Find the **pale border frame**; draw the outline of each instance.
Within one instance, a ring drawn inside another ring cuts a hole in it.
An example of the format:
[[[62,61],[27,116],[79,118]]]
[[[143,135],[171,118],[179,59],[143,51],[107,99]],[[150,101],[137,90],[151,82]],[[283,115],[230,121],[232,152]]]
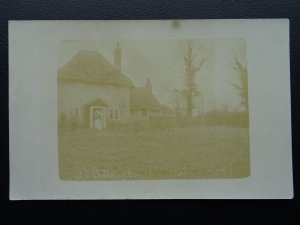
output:
[[[9,21],[9,97],[10,141],[10,200],[26,199],[162,199],[197,199],[266,198],[284,199],[293,197],[291,141],[290,80],[289,55],[289,23],[288,19],[260,20],[180,20],[180,29],[173,29],[169,20],[160,21]],[[100,38],[107,39],[111,38],[118,39],[132,39],[199,38],[243,38],[247,40],[247,57],[249,80],[249,99],[251,174],[249,178],[239,179],[140,181],[61,181],[58,176],[56,92],[56,73],[57,69],[56,56],[58,43],[63,40],[88,40]]]

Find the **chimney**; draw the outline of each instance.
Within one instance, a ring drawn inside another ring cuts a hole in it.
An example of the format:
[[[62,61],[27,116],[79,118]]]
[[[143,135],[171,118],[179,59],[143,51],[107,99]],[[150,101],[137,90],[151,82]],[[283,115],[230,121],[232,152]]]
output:
[[[149,79],[148,77],[147,82],[145,86],[146,90],[148,90],[152,95],[152,86],[150,78]]]
[[[115,67],[117,67],[120,71],[121,69],[121,57],[122,51],[120,47],[119,48],[119,43],[118,41],[115,49],[114,52],[114,63]]]

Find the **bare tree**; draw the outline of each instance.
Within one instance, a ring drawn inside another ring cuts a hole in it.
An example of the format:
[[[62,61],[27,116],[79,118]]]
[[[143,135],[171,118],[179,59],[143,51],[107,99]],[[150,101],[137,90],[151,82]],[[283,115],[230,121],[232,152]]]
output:
[[[184,88],[183,92],[182,92],[186,99],[186,115],[188,118],[192,116],[193,106],[193,97],[199,95],[200,93],[198,89],[196,84],[195,79],[197,73],[201,68],[205,61],[205,59],[202,60],[197,66],[194,64],[195,56],[192,49],[191,45],[189,45],[186,54],[183,58],[184,58],[185,67],[184,82]]]
[[[183,91],[177,90],[179,89],[175,89],[172,91],[171,100],[171,104],[173,107],[176,113],[176,116],[180,116],[181,114],[182,108],[184,108],[184,96],[182,92]]]
[[[234,68],[237,72],[240,80],[238,84],[236,83],[231,83],[232,86],[236,88],[236,89],[239,93],[241,99],[241,103],[247,112],[248,112],[248,78],[247,67],[244,65],[242,63],[237,57],[235,57],[235,61]]]

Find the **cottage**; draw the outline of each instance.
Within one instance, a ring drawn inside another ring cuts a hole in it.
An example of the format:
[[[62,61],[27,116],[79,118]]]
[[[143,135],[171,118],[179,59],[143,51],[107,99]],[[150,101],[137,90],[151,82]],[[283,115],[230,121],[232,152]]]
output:
[[[125,75],[121,72],[121,63],[122,51],[118,44],[114,52],[114,64],[111,64],[103,55],[96,51],[80,50],[63,66],[58,70],[58,104],[59,126],[64,127],[79,127],[83,128],[96,129],[100,130],[115,124],[125,124],[132,120],[147,120],[152,116],[160,113],[167,108],[162,106],[153,94],[150,79],[148,79],[145,87],[135,87],[133,82]]]
[[[95,51],[81,50],[58,71],[58,109],[60,125],[77,126],[94,129],[102,129],[107,127],[109,123],[114,121],[125,122],[129,120],[130,114],[130,96],[131,90],[134,86],[133,82],[121,72],[121,50],[118,45],[115,50],[114,59],[114,64],[112,64],[102,55]]]

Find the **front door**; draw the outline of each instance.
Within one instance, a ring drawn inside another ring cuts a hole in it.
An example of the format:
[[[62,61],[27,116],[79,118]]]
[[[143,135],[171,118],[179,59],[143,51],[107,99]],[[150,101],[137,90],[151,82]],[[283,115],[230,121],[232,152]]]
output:
[[[106,116],[104,108],[99,108],[93,107],[92,110],[92,128],[96,130],[101,130],[106,127]]]

